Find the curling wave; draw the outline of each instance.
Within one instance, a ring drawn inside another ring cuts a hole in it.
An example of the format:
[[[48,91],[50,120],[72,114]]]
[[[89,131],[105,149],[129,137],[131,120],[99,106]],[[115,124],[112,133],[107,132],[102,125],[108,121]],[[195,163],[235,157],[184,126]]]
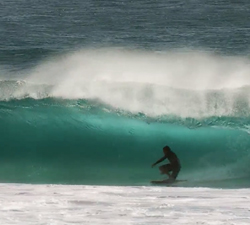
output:
[[[162,155],[162,147],[167,144],[176,152],[182,163],[180,178],[191,180],[190,186],[220,186],[225,183],[229,187],[236,186],[241,187],[250,186],[249,153],[250,144],[249,135],[250,116],[249,109],[250,82],[247,75],[250,70],[245,59],[220,57],[201,53],[179,54],[175,53],[163,54],[114,51],[85,51],[49,60],[28,73],[22,80],[0,80],[0,152],[1,156],[0,171],[0,181],[7,182],[88,184],[125,185],[149,184],[149,180],[159,178],[158,170],[149,168],[151,164]]]

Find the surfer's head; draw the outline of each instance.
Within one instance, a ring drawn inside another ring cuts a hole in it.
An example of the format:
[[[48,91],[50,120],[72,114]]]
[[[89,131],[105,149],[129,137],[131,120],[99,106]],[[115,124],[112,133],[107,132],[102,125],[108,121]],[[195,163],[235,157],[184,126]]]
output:
[[[170,147],[169,146],[165,146],[163,149],[164,154],[168,153],[170,151]]]

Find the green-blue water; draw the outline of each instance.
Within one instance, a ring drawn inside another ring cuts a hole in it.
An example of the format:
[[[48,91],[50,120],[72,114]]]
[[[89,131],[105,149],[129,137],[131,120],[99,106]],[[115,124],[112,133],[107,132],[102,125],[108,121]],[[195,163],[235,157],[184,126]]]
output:
[[[250,181],[250,141],[249,137],[250,111],[249,20],[249,1],[232,2],[222,1],[153,1],[99,1],[95,0],[77,1],[13,1],[0,2],[0,182],[124,185],[147,185],[151,179],[161,179],[157,168],[151,168],[151,164],[163,156],[162,147],[168,144],[179,157],[183,168],[178,179],[188,179],[187,186],[234,187],[250,187]]]

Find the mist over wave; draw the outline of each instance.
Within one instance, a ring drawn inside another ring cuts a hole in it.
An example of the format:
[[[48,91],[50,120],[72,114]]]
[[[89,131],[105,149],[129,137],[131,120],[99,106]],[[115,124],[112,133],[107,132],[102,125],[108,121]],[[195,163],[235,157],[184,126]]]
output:
[[[88,49],[62,55],[49,59],[30,71],[23,77],[23,81],[13,82],[4,80],[0,84],[0,99],[4,100],[28,98],[40,99],[50,97],[54,98],[96,100],[116,109],[120,109],[133,113],[143,113],[148,116],[175,115],[181,117],[201,118],[215,116],[249,116],[250,78],[250,66],[247,58],[222,56],[200,51],[177,52],[163,52],[133,51],[121,49],[104,49],[94,50]]]

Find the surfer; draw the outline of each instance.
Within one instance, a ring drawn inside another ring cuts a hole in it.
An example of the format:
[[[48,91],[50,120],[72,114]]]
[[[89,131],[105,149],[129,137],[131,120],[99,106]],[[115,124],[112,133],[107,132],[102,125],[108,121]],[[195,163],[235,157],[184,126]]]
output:
[[[153,167],[157,164],[165,160],[166,159],[168,159],[170,163],[169,164],[165,164],[159,167],[159,169],[161,172],[161,174],[167,174],[170,180],[174,180],[177,178],[178,174],[180,171],[181,167],[180,162],[176,154],[172,151],[171,150],[169,146],[165,146],[163,149],[164,156],[157,161],[153,164],[152,163],[152,167]],[[171,174],[169,173],[172,172]]]

